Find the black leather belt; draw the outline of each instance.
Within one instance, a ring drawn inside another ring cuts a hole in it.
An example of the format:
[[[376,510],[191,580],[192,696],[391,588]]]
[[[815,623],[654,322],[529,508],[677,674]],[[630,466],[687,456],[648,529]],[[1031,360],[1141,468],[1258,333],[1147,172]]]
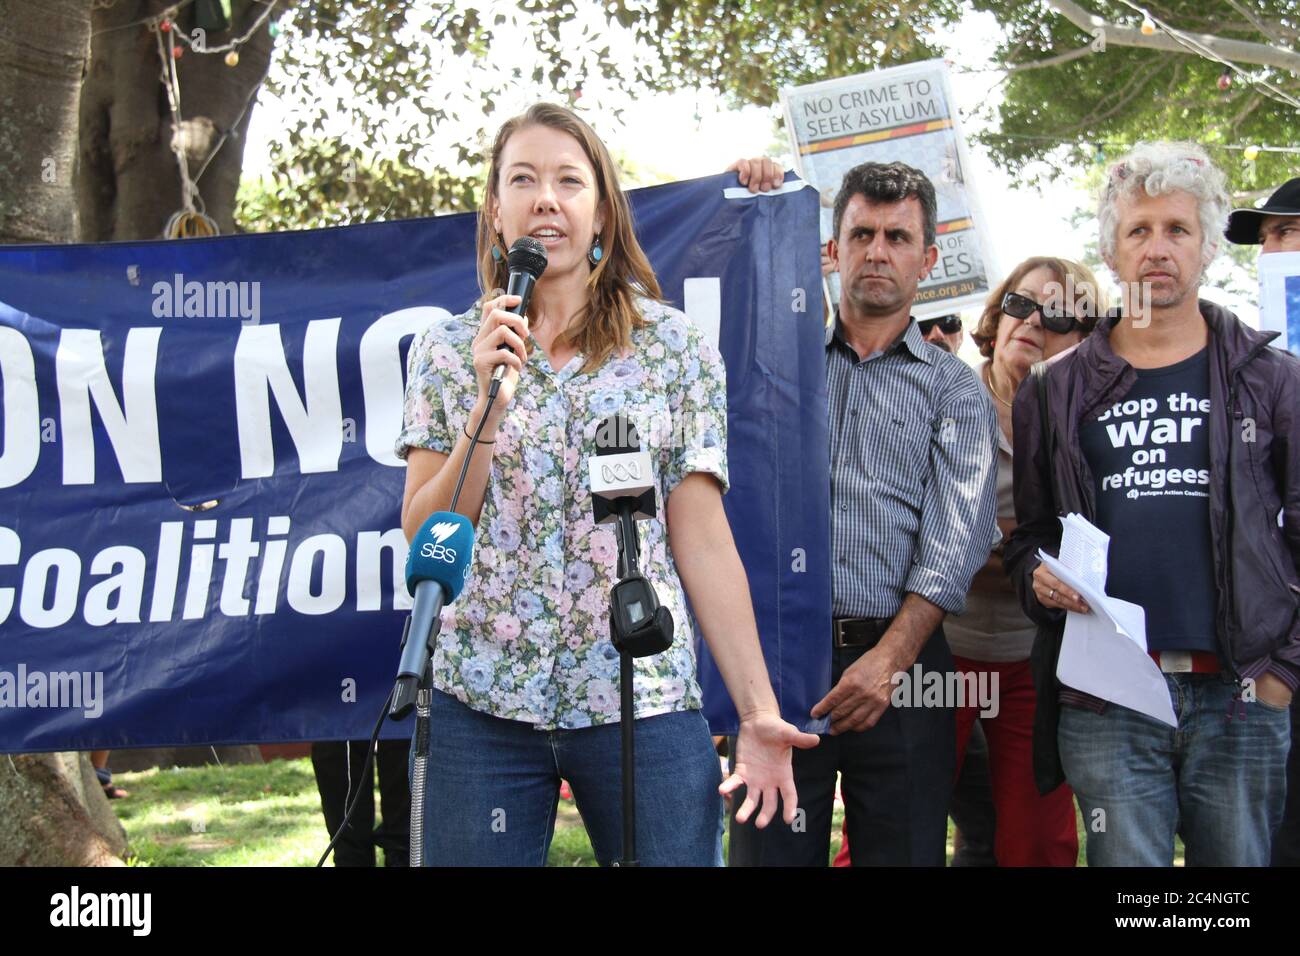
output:
[[[892,618],[837,618],[832,620],[833,646],[840,647],[862,646],[875,644],[884,634],[892,622]]]

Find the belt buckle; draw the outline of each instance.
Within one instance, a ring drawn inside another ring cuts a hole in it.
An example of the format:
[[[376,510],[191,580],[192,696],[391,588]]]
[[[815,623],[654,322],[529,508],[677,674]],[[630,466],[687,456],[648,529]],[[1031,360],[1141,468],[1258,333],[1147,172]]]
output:
[[[850,623],[857,624],[863,622],[868,619],[860,618],[845,618],[841,619],[833,619],[833,646],[837,648],[855,647],[861,645],[847,643],[845,639],[845,625]]]
[[[848,648],[863,647],[869,645],[871,640],[848,643],[845,638],[845,625],[849,624],[862,625],[871,625],[876,623],[874,618],[853,618],[833,619],[833,646],[837,648]]]
[[[1185,651],[1160,651],[1159,656],[1159,667],[1163,673],[1191,673],[1193,669],[1193,661],[1191,652]]]

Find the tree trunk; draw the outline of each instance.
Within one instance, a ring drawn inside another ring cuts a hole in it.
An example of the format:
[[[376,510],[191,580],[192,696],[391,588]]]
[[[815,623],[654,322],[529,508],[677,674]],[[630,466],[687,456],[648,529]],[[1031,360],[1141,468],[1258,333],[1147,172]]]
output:
[[[135,22],[161,14],[169,0],[118,0],[113,5],[94,11],[90,66],[81,95],[78,194],[82,238],[86,241],[143,239],[160,237],[170,216],[183,208],[182,181],[172,142],[176,135],[187,156],[190,176],[199,190],[198,208],[213,218],[224,235],[234,232],[233,213],[242,164],[244,143],[256,93],[266,75],[273,44],[266,21],[239,49],[237,66],[227,66],[225,53],[201,54],[187,48],[179,36],[155,33],[150,24]],[[184,51],[176,63],[181,106],[179,130],[174,126],[156,38],[161,35],[166,49],[173,40]],[[264,4],[235,0],[232,30],[207,33],[207,47],[223,46],[249,29]],[[179,12],[180,26],[192,35],[194,8],[192,4]]]
[[[78,98],[88,49],[91,0],[0,0],[0,242],[19,243],[73,242],[77,234],[74,182],[77,135]]]
[[[86,753],[0,755],[0,866],[120,866],[127,845],[126,834],[104,795]]]
[[[90,37],[90,0],[0,0],[0,197],[0,243],[48,243],[73,241],[78,234],[73,170],[76,156],[78,99]],[[64,753],[0,756],[0,865],[121,865],[127,837],[100,788],[86,754]]]

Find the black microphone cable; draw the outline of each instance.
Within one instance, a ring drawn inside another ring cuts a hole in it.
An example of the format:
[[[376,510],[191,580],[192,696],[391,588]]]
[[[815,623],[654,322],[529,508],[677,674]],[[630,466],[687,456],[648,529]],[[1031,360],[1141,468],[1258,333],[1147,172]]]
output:
[[[396,688],[389,693],[381,709],[381,713],[370,738],[367,754],[361,773],[363,782],[350,797],[343,822],[325,850],[315,867],[322,867],[340,837],[350,822],[362,794],[361,786],[368,782],[376,745]],[[486,406],[471,437],[471,443],[461,466],[448,511],[456,511],[473,453],[480,443],[479,438],[499,392],[502,377],[493,376],[489,388]],[[404,632],[403,643],[410,636]],[[406,627],[409,632],[409,619],[408,615]]]
[[[535,283],[547,266],[547,254],[543,245],[532,236],[524,236],[514,242],[507,259],[510,270],[509,294],[519,294],[522,300],[519,307],[520,314],[525,312]],[[395,692],[395,687],[385,700],[379,719],[372,733],[361,775],[364,781],[350,797],[343,822],[317,863],[317,867],[322,867],[344,830],[349,824],[360,798],[363,786],[369,783],[369,774],[379,736]],[[479,437],[497,397],[507,366],[503,363],[491,378],[486,406],[471,437],[471,441],[460,470],[448,510],[455,513],[473,454],[480,443]],[[404,628],[403,643],[409,638],[410,616]]]
[[[335,845],[349,824],[359,802],[363,786],[368,785],[376,745],[395,692],[396,687],[390,691],[383,704],[379,718],[371,735],[364,764],[360,774],[361,780],[354,794],[350,794],[343,821],[316,865],[317,869],[323,867]],[[479,443],[478,439],[499,391],[500,379],[494,379],[490,385],[487,404],[472,435],[471,443],[461,467],[448,511],[455,511],[472,456]],[[410,619],[408,615],[405,631],[409,632]],[[404,632],[403,644],[410,634]]]
[[[330,841],[317,864],[317,868],[323,867],[334,847],[350,823],[364,786],[370,782],[370,773],[378,740],[395,688],[389,692],[382,709],[379,720],[376,724],[370,738],[365,759],[355,794],[349,794],[350,798],[342,824]],[[350,763],[350,755],[345,751],[345,758]]]

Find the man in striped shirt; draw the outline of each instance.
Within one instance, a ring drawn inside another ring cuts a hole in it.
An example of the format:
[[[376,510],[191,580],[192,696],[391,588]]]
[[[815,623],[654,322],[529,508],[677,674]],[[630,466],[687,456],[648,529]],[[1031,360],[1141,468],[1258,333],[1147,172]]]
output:
[[[775,822],[763,830],[731,824],[731,865],[827,865],[836,774],[840,774],[854,865],[944,865],[947,812],[955,759],[954,699],[959,688],[941,625],[946,613],[961,613],[972,577],[995,543],[996,415],[973,370],[960,359],[925,342],[910,312],[918,284],[935,265],[937,208],[933,186],[922,172],[901,163],[864,163],[847,173],[834,207],[834,235],[826,250],[842,276],[842,302],[826,335],[832,493],[833,643],[832,689],[812,710],[813,717],[829,717],[829,731],[815,749],[795,752],[794,767],[801,808],[793,826]]]

